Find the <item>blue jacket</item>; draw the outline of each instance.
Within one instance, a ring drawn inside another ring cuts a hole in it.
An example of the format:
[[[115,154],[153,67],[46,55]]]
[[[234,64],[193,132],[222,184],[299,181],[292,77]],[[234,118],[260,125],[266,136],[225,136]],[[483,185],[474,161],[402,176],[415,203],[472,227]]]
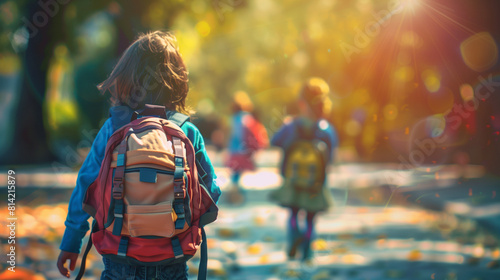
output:
[[[230,135],[228,149],[231,154],[245,153],[249,149],[245,145],[244,133],[245,135],[243,119],[250,114],[247,112],[241,111],[235,114],[234,114],[231,121],[232,125],[232,130]]]
[[[298,127],[301,122],[307,122],[306,118],[299,117],[288,123],[282,126],[274,135],[271,141],[271,145],[281,147],[286,151],[289,146],[295,141],[302,137],[298,131]],[[320,119],[313,124],[316,128],[314,131],[314,138],[321,140],[326,143],[328,152],[327,157],[327,162],[331,162],[334,157],[333,151],[338,145],[338,140],[336,131],[334,127],[329,122],[324,119]]]
[[[91,149],[84,162],[79,172],[75,188],[71,196],[68,208],[68,214],[65,222],[66,228],[60,247],[61,250],[70,252],[79,253],[82,244],[82,240],[89,229],[88,217],[90,217],[82,208],[83,199],[88,188],[97,178],[105,152],[107,142],[113,132],[128,122],[131,118],[133,110],[125,106],[117,106],[110,109],[111,117],[107,119],[94,140]],[[194,124],[187,122],[180,126],[192,143],[196,152],[200,151],[202,155],[200,160],[200,164],[207,173],[204,182],[214,201],[217,202],[221,192],[216,182],[216,176],[211,162],[206,153],[203,137]]]

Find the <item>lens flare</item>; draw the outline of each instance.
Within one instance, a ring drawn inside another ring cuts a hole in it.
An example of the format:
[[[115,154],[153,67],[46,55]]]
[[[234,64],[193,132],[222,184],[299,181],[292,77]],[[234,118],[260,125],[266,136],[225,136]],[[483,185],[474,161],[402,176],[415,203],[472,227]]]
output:
[[[413,11],[419,6],[420,2],[419,0],[400,0],[400,4],[402,9]]]
[[[445,129],[446,123],[446,121],[443,115],[434,115],[427,118],[425,128],[426,126],[426,131],[429,137],[438,137],[442,135]]]
[[[474,34],[465,40],[460,44],[460,49],[463,61],[470,68],[475,71],[479,72],[487,70],[494,66],[498,60],[498,48],[496,43],[494,39],[489,32],[482,32]]]

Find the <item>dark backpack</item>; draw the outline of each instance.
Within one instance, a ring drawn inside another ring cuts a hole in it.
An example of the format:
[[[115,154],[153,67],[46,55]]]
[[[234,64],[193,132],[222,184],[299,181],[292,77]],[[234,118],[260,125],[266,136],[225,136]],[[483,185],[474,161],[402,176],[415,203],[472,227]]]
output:
[[[285,180],[298,191],[303,191],[313,195],[319,193],[323,187],[326,177],[326,173],[327,161],[326,157],[327,151],[327,144],[323,141],[316,138],[314,133],[318,130],[317,123],[311,124],[305,123],[299,119],[296,126],[297,138],[286,147],[284,154],[284,158],[282,168],[282,174]]]

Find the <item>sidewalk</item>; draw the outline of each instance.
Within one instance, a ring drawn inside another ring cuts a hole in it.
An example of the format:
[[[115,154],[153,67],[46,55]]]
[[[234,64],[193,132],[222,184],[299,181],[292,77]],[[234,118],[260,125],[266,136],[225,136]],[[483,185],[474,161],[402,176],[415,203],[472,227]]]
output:
[[[207,228],[211,260],[209,264],[212,279],[414,279],[459,279],[451,277],[459,275],[461,279],[500,279],[500,270],[490,269],[491,261],[500,255],[498,249],[487,248],[479,244],[464,244],[459,241],[463,237],[459,230],[469,222],[455,219],[450,215],[415,208],[350,206],[340,207],[319,216],[317,222],[316,240],[313,244],[315,256],[311,265],[304,264],[294,261],[288,261],[285,255],[286,225],[288,214],[284,209],[265,203],[250,203],[241,209],[221,204],[221,216],[216,224]],[[196,273],[197,262],[193,260],[192,273]],[[476,258],[477,262],[473,264],[467,264]]]
[[[478,177],[477,167],[471,165],[465,179],[456,177],[453,166],[445,166],[437,171],[415,170],[398,171],[396,164],[347,164],[334,166],[330,171],[328,181],[335,200],[335,208],[318,216],[313,262],[308,264],[288,260],[285,253],[286,227],[288,216],[287,210],[270,203],[267,198],[270,191],[282,183],[278,169],[271,160],[264,160],[257,171],[243,175],[241,182],[246,194],[246,203],[239,206],[229,204],[223,194],[220,203],[220,215],[216,223],[207,227],[210,279],[429,279],[500,279],[499,259],[500,249],[498,242],[500,203],[496,193],[500,185],[497,177]],[[54,173],[50,167],[27,170],[16,170],[17,190],[20,220],[19,245],[19,265],[38,271],[42,279],[61,279],[54,265],[57,254],[68,202],[77,173]],[[103,265],[95,251],[89,257],[86,279],[98,279]],[[223,191],[229,187],[229,171],[220,165],[220,157],[214,156],[218,181]],[[191,279],[196,279],[198,260],[195,256],[189,263]],[[276,158],[275,154],[263,154],[270,159]],[[4,232],[0,231],[4,243]]]

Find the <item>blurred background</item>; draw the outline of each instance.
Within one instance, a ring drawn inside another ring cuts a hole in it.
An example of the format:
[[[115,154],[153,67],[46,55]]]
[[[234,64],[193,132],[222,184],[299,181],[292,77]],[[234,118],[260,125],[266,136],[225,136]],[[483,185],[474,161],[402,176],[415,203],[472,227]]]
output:
[[[260,151],[255,156],[257,170],[243,174],[241,183],[246,195],[245,204],[233,205],[222,198],[220,219],[208,228],[210,255],[210,275],[215,279],[459,279],[499,279],[500,201],[496,194],[500,187],[500,66],[498,59],[500,32],[500,2],[493,0],[363,0],[349,1],[327,0],[212,0],[208,1],[162,0],[123,1],[17,0],[0,2],[0,108],[1,224],[7,224],[7,169],[16,171],[17,257],[16,275],[6,271],[7,228],[0,228],[2,246],[0,279],[60,279],[55,264],[70,195],[79,169],[97,132],[108,116],[109,96],[101,96],[95,85],[106,79],[122,53],[140,33],[158,29],[173,31],[190,73],[190,90],[187,103],[197,111],[192,120],[203,134],[222,189],[228,189],[230,172],[224,165],[230,125],[232,96],[237,91],[246,91],[253,102],[257,116],[271,137],[280,127],[285,119],[298,113],[296,99],[303,81],[312,76],[323,78],[329,84],[332,109],[329,120],[336,128],[340,142],[335,164],[329,168],[328,185],[335,198],[335,207],[318,218],[314,266],[287,263],[284,247],[286,211],[267,200],[268,193],[282,183],[278,168],[282,153],[274,147]],[[90,258],[87,279],[97,279],[103,266],[95,253]],[[190,261],[191,276],[196,275],[197,261]]]

